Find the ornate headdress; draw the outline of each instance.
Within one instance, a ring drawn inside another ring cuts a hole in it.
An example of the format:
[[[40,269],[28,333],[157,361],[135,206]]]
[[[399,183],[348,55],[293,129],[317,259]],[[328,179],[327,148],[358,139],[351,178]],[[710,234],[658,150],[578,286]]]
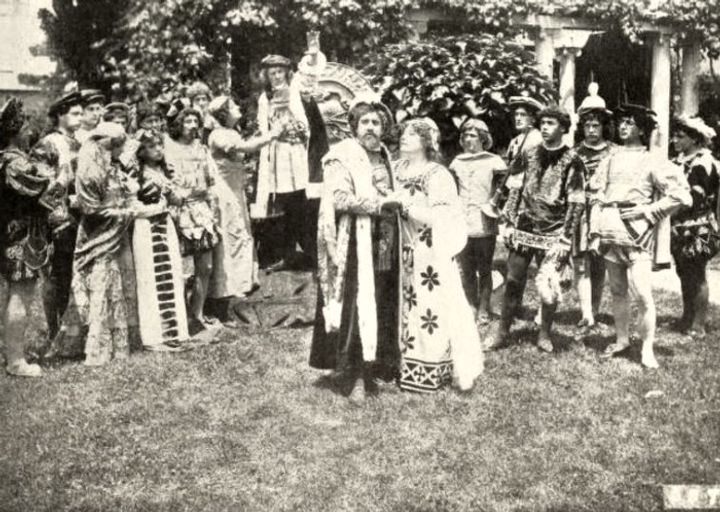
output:
[[[608,117],[612,116],[612,112],[606,108],[606,101],[598,94],[599,90],[599,85],[595,82],[591,82],[588,87],[588,95],[579,106],[577,113],[579,116],[583,116],[588,113],[595,112]]]

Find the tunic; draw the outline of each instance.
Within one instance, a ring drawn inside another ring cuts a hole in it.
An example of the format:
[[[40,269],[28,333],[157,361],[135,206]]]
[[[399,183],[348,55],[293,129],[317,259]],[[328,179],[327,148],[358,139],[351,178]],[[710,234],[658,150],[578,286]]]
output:
[[[681,165],[689,186],[692,197],[692,206],[681,210],[672,216],[672,226],[671,249],[676,262],[685,263],[695,261],[710,260],[720,249],[720,237],[717,218],[718,210],[718,193],[720,189],[720,177],[717,163],[708,149],[702,149],[688,158],[681,154],[676,161]]]
[[[607,251],[614,245],[651,253],[655,245],[654,227],[682,205],[691,206],[692,200],[687,182],[680,168],[661,155],[649,152],[642,146],[618,147],[610,156],[601,162],[589,185],[593,207],[591,218],[591,237],[598,237],[601,251]],[[646,206],[646,214],[629,216],[629,210],[636,206]]]
[[[167,138],[165,145],[165,156],[172,178],[173,184],[180,198],[180,204],[171,210],[180,237],[183,257],[211,249],[220,241],[217,214],[217,199],[212,189],[218,175],[216,165],[207,148],[202,146],[197,139],[190,144],[184,144]]]
[[[591,193],[588,187],[590,181],[594,175],[601,161],[608,156],[614,150],[616,146],[609,142],[604,141],[599,147],[589,147],[584,142],[580,142],[574,149],[585,165],[586,198],[588,203],[584,212],[578,228],[576,231],[573,242],[573,251],[575,256],[579,256],[587,251],[589,243],[588,237],[590,226],[590,208],[589,201]]]
[[[494,180],[498,174],[504,173],[507,169],[505,162],[498,156],[488,152],[483,151],[475,154],[464,153],[457,156],[450,165],[450,169],[454,171],[459,181],[459,194],[465,216],[469,237],[482,237],[493,236],[497,234],[497,220],[487,216],[482,212],[481,207],[489,202],[494,192]]]
[[[70,207],[70,196],[74,195],[76,169],[78,153],[80,149],[80,142],[73,136],[56,131],[44,136],[33,150],[33,155],[55,168],[55,179],[64,189],[64,200],[57,203],[50,215],[49,219],[55,241],[55,247],[58,251],[72,253],[77,231],[78,213],[75,209]]]
[[[571,206],[585,207],[585,169],[582,161],[573,150],[564,145],[559,148],[550,150],[541,145],[528,152],[528,164],[525,172],[524,183],[518,204],[515,225],[514,244],[516,249],[522,247],[547,250],[562,236],[571,237]]]
[[[35,279],[39,277],[43,268],[47,266],[52,252],[51,234],[48,223],[49,205],[45,200],[44,193],[54,181],[54,171],[41,163],[30,160],[27,155],[17,148],[11,147],[0,152],[0,239],[0,273],[7,281],[16,282]]]

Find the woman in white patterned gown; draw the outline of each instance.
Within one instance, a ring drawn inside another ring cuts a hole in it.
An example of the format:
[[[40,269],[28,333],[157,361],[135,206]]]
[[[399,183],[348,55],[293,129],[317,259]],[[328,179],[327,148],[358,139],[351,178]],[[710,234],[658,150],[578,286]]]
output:
[[[451,382],[461,390],[470,390],[483,370],[483,354],[472,311],[463,291],[456,257],[466,244],[467,231],[455,181],[451,172],[437,162],[439,130],[431,119],[422,118],[409,121],[404,127],[400,142],[401,157],[395,166],[396,196],[402,205],[401,226],[402,259],[401,274],[401,388],[415,391],[432,392]]]

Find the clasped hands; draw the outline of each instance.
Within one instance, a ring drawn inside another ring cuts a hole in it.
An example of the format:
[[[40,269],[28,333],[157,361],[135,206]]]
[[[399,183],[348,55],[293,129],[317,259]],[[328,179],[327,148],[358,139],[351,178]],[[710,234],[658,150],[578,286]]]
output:
[[[404,197],[401,197],[401,194],[397,192],[392,192],[382,198],[380,202],[380,210],[382,214],[400,212],[406,207],[406,205]]]

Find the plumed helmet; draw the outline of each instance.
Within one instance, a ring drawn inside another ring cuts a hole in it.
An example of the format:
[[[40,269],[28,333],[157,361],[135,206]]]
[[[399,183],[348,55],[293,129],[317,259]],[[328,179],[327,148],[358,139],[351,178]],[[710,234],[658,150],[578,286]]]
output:
[[[579,116],[583,116],[589,113],[597,113],[606,117],[612,116],[612,112],[606,108],[606,101],[598,94],[599,90],[599,85],[595,82],[591,82],[588,87],[588,95],[579,106],[577,113]]]

